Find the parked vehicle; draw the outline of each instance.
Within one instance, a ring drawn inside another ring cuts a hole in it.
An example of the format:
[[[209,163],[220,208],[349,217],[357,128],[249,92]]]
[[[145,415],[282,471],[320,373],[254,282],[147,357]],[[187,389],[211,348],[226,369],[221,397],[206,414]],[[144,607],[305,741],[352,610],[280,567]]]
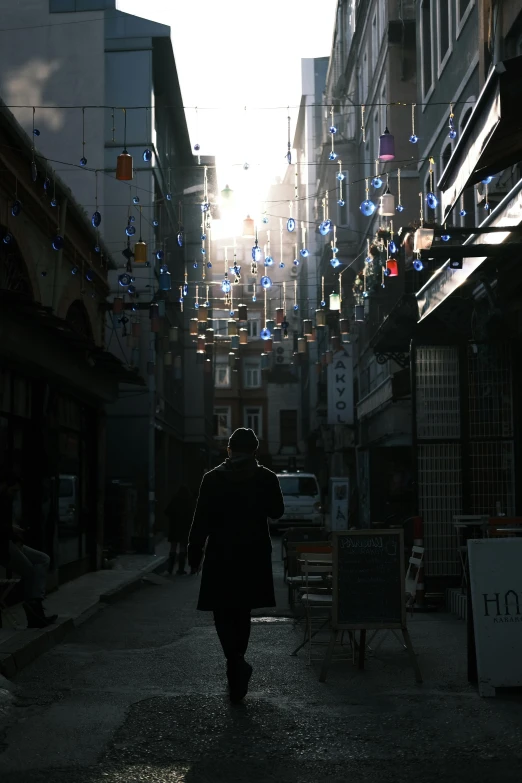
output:
[[[320,527],[323,523],[323,511],[319,485],[315,474],[298,472],[292,473],[283,472],[277,474],[280,482],[285,504],[285,514],[280,520],[270,520],[270,527],[274,530],[302,525]]]

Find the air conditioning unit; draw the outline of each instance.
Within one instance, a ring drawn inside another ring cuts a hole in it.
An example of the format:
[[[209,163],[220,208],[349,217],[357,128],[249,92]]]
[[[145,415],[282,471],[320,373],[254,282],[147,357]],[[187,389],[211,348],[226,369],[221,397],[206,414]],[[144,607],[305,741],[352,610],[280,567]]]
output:
[[[297,277],[298,273],[298,267],[296,266],[292,266],[290,270],[290,273],[293,278]]]
[[[274,359],[274,365],[279,366],[290,365],[292,359],[293,351],[293,340],[286,340],[282,343],[276,344],[273,349]]]

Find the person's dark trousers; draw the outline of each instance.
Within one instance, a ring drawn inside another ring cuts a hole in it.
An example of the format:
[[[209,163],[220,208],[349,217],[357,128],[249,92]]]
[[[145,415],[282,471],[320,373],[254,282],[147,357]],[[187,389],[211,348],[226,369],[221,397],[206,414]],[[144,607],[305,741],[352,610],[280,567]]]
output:
[[[243,659],[247,650],[250,636],[251,624],[251,610],[243,608],[231,608],[229,609],[214,609],[214,615],[215,627],[226,659],[229,664],[232,664]]]

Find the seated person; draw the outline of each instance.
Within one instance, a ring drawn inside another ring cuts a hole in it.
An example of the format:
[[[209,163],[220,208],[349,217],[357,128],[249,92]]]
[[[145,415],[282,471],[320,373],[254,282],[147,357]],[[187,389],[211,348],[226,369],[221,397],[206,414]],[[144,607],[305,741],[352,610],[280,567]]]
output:
[[[46,582],[50,559],[46,553],[31,548],[23,544],[24,529],[13,523],[13,501],[19,490],[19,482],[16,477],[4,474],[0,479],[0,565],[12,570],[21,577],[24,587],[25,596],[24,607],[29,628],[42,628],[55,622],[57,614],[46,618],[43,607],[43,602],[45,595]]]

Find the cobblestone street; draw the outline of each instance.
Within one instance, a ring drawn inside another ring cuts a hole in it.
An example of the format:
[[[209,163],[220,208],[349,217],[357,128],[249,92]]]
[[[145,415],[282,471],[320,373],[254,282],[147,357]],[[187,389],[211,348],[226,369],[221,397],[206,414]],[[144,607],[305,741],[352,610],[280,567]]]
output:
[[[424,675],[424,685],[416,685],[406,657],[392,635],[386,637],[361,673],[348,661],[333,663],[326,685],[319,683],[315,666],[308,667],[306,653],[293,658],[289,654],[302,637],[285,608],[281,563],[275,562],[279,607],[272,617],[256,617],[248,656],[254,667],[251,690],[243,706],[231,707],[227,700],[221,652],[208,613],[195,613],[198,579],[149,576],[142,589],[90,619],[18,675],[3,692],[0,773],[3,783],[34,783],[51,780],[61,783],[163,781],[170,783],[273,781],[292,783],[357,780],[384,783],[420,776],[423,781],[519,781],[522,750],[520,696],[512,695],[484,701],[465,681],[465,625],[447,614],[417,615],[408,623]],[[279,559],[278,541],[273,555]]]

